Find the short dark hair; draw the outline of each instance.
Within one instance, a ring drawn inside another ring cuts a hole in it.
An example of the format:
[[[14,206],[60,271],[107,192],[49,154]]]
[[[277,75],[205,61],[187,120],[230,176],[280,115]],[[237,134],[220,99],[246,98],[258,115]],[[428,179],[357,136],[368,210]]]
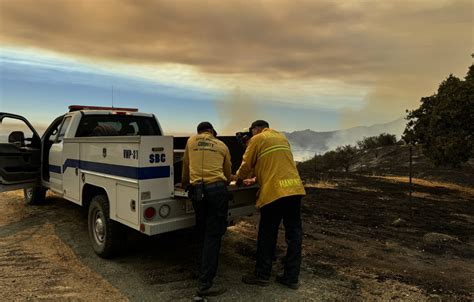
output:
[[[213,132],[214,136],[217,136],[217,132],[215,131],[213,126],[210,122],[204,121],[205,122],[201,122],[197,127],[197,132],[200,133],[205,132],[207,130],[211,130]]]
[[[250,128],[251,131],[253,128],[260,127],[265,128],[269,128],[269,123],[263,120],[258,120],[254,121],[251,125]]]

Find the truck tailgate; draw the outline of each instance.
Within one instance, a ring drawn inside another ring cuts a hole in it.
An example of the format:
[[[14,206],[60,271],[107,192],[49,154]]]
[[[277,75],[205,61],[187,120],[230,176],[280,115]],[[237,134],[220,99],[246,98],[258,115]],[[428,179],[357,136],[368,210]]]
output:
[[[231,185],[227,187],[229,192],[233,193],[233,199],[229,203],[229,209],[232,209],[251,206],[251,207],[255,208],[256,200],[256,195],[258,191],[259,187],[254,185],[254,186],[243,187],[243,186]],[[175,198],[186,199],[186,208],[188,213],[192,211],[192,206],[190,200],[188,199],[188,195],[183,188],[175,188],[174,194]]]

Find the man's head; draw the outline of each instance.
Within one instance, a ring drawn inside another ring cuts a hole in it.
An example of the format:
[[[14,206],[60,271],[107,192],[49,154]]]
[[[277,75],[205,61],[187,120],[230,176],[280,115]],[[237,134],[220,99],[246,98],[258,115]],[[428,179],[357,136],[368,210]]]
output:
[[[208,132],[214,135],[215,136],[217,136],[217,132],[214,129],[211,123],[206,121],[205,122],[201,122],[197,127],[197,130],[198,134],[205,132]]]
[[[252,135],[251,130],[250,132],[249,128],[244,128],[241,132],[237,132],[236,135],[237,140],[242,146],[246,147],[248,145],[250,138],[251,140]]]
[[[250,130],[253,136],[254,135],[261,133],[265,128],[269,128],[269,123],[263,120],[257,120],[253,122],[250,127]]]

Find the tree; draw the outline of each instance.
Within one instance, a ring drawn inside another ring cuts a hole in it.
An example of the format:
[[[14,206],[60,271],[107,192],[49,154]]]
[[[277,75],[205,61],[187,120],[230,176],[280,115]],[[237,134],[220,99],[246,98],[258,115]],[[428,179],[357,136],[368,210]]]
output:
[[[337,163],[338,167],[342,167],[346,173],[347,172],[348,172],[350,167],[354,162],[355,157],[356,153],[356,148],[350,145],[346,145],[341,147],[341,146],[336,148],[335,153],[335,162]]]
[[[370,137],[363,137],[363,139],[359,141],[357,141],[357,145],[360,150],[364,150],[371,149],[378,147],[377,144],[376,137],[374,136]]]
[[[407,111],[407,126],[404,132],[403,138],[407,143],[416,144],[422,144],[424,154],[433,161],[435,165],[448,165],[456,168],[473,156],[474,136],[474,65],[471,65],[464,81],[450,74],[439,86],[437,93],[431,96],[422,98],[420,108],[411,111]]]
[[[311,159],[307,161],[300,163],[298,166],[300,173],[307,174],[311,173],[316,174],[322,172],[343,170],[348,173],[349,168],[354,162],[357,149],[355,147],[348,145],[338,147],[334,150],[329,151],[322,155],[317,154]]]
[[[364,150],[371,149],[379,147],[387,146],[396,144],[397,140],[395,135],[386,133],[382,133],[381,135],[369,137],[365,137],[361,140],[357,142],[357,145],[359,149]]]
[[[379,146],[386,146],[395,145],[397,142],[396,135],[385,133],[381,133],[377,138],[377,139]]]

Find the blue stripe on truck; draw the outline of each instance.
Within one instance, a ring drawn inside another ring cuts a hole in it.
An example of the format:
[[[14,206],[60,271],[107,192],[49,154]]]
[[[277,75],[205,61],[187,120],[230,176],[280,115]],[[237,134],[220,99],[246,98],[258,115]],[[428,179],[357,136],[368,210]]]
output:
[[[59,166],[53,165],[49,165],[49,172],[61,174],[61,167]]]
[[[74,168],[79,168],[85,170],[117,176],[135,179],[143,180],[161,178],[166,178],[170,177],[170,166],[150,167],[143,167],[141,168],[126,166],[85,161],[69,159],[67,159],[64,164],[62,168],[63,172],[69,167]],[[54,165],[49,165],[49,171],[55,173],[61,173],[61,167]]]

